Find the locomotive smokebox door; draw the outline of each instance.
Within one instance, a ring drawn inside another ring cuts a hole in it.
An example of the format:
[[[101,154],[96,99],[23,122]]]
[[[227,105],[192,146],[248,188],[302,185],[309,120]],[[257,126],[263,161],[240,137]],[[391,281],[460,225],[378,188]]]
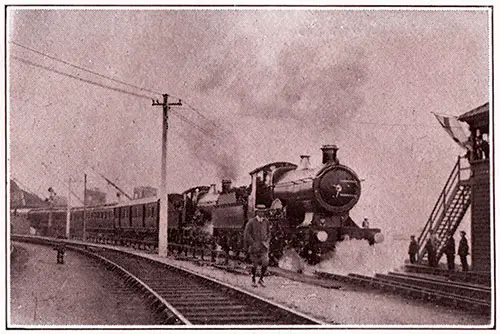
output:
[[[313,183],[314,195],[319,204],[328,211],[339,214],[348,211],[353,208],[360,198],[361,190],[361,183],[356,173],[348,167],[343,165],[326,165],[318,174]]]

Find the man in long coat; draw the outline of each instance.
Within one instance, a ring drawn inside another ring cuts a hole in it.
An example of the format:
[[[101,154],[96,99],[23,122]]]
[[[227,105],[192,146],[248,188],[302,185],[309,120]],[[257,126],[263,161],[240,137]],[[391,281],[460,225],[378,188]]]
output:
[[[445,255],[446,253],[447,260],[448,270],[453,270],[455,269],[455,265],[454,261],[455,257],[455,240],[452,234],[449,234],[449,237],[446,244],[444,250]]]
[[[428,263],[430,267],[435,267],[437,266],[436,255],[436,247],[437,241],[436,237],[434,233],[431,233],[430,237],[429,238],[426,243],[425,248],[427,252],[428,258]]]
[[[265,286],[263,279],[269,264],[269,246],[271,237],[269,221],[264,217],[265,213],[265,206],[261,205],[257,205],[256,210],[256,217],[250,219],[245,228],[244,238],[245,240],[245,248],[247,250],[253,265],[252,270],[252,285],[257,288],[256,277],[257,267],[261,265],[261,275],[258,283],[263,287]]]
[[[466,234],[463,230],[459,233],[461,234],[461,238],[458,249],[458,254],[460,258],[462,266],[462,270],[465,272],[469,270],[468,269],[467,255],[469,255],[469,249],[468,242],[465,236]]]
[[[416,240],[415,239],[415,235],[411,235],[411,239],[408,251],[409,256],[411,265],[412,264],[414,264],[417,262],[418,244]]]

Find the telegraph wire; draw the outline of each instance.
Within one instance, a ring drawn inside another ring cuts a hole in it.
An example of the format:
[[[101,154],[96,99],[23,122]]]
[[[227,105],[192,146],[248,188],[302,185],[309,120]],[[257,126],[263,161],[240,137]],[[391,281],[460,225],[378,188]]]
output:
[[[434,128],[435,126],[423,123],[416,123],[412,124],[404,123],[384,123],[374,122],[356,121],[346,121],[352,124],[364,124],[368,125],[385,126],[391,127],[398,126],[410,127],[413,126],[417,127],[418,126],[426,127],[430,127]]]
[[[34,49],[20,44],[14,41],[10,41],[10,43],[30,51],[48,58],[62,63],[69,66],[98,76],[118,83],[144,91],[160,95],[163,95],[160,92],[128,83],[122,80],[105,75],[74,64]],[[216,125],[215,122],[204,115],[198,110],[184,100],[184,99],[171,95],[169,95],[175,98],[182,100],[191,110],[195,112],[201,117],[210,122],[217,127],[217,123]]]
[[[37,67],[49,71],[81,81],[90,84],[98,86],[102,88],[108,89],[119,92],[137,97],[143,98],[151,100],[151,97],[144,95],[135,93],[118,88],[113,87],[106,85],[90,80],[81,78],[75,75],[70,74],[42,65],[38,64],[22,58],[16,56],[12,56],[12,58],[31,66]]]
[[[12,56],[12,58],[17,60],[28,65],[36,67],[65,76],[71,78],[90,84],[103,88],[145,99],[151,100],[152,97],[145,95],[132,92],[102,84],[91,80],[81,78],[77,76],[70,74],[42,65],[38,64],[22,58],[16,56]],[[179,114],[172,109],[173,114],[202,133],[215,139],[221,139],[216,136],[212,134],[186,117]]]
[[[175,116],[182,120],[196,129],[207,136],[211,137],[216,140],[220,140],[221,138],[216,136],[208,131],[209,130],[204,129],[193,122],[183,115],[172,110],[170,110]]]
[[[63,183],[65,187],[67,184],[66,182],[61,180],[56,174],[52,172],[52,176],[56,178],[62,185]],[[78,195],[77,196],[73,190],[71,190],[71,194],[79,201],[83,204],[84,203]],[[44,168],[45,167],[47,171],[50,171],[49,166],[42,161],[41,164]],[[67,200],[69,201],[69,197]],[[47,175],[47,172],[46,173]]]
[[[194,107],[183,99],[180,98],[175,96],[171,95],[174,99],[175,98],[182,100],[183,102],[188,108],[189,109],[193,111],[202,118],[211,123],[214,127],[218,128],[219,127],[215,122],[214,120],[209,118],[201,113],[198,109]]]
[[[62,63],[69,66],[98,76],[118,83],[144,91],[160,95],[162,95],[160,92],[147,88],[136,86],[138,85],[131,84],[119,79],[108,76],[71,63],[48,54],[34,49],[23,45],[14,41],[10,41],[10,43],[30,51],[48,58]],[[188,108],[196,113],[201,117],[212,124],[217,128],[218,126],[215,122],[204,115],[197,109],[183,99],[172,95],[169,95],[175,98],[182,100],[188,107]],[[189,123],[184,117],[183,120]],[[129,92],[125,92],[128,94],[134,94]],[[200,128],[198,125],[194,127]],[[190,123],[192,125],[194,123]]]
[[[10,41],[8,42],[22,48],[72,67],[98,76],[110,80],[142,91],[146,91],[155,94],[161,95],[163,94],[152,89],[142,87],[128,83],[119,79],[108,76],[71,63],[48,54],[23,45],[14,41]],[[26,63],[30,65],[40,67],[47,70],[79,80],[105,88],[117,91],[139,97],[151,99],[151,97],[127,91],[97,83],[68,74],[37,64],[32,63],[27,60],[13,56],[13,58]],[[350,123],[383,126],[415,126],[434,127],[430,125],[421,123],[410,124],[400,123],[382,123],[376,122],[354,121],[350,121]],[[219,127],[213,120],[204,115],[197,109],[183,99],[169,94],[171,97],[182,100],[187,107],[201,117],[216,127]],[[200,130],[200,125],[196,127]],[[187,122],[185,118],[183,120]],[[190,123],[191,126],[194,123]]]
[[[38,54],[56,61],[60,62],[77,69],[85,71],[106,79],[122,84],[138,89],[142,91],[145,91],[156,94],[161,95],[161,93],[150,89],[137,86],[123,81],[109,76],[104,75],[99,73],[71,63],[64,60],[59,59],[55,57],[25,46],[11,40],[10,43],[20,47]]]

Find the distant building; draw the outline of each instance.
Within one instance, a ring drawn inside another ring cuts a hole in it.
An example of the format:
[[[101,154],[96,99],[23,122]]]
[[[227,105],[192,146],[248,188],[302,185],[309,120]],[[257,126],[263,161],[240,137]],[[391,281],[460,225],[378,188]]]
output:
[[[87,189],[86,192],[85,204],[88,206],[92,206],[106,204],[106,193],[101,191],[99,188],[94,188],[90,189]]]
[[[62,196],[54,196],[53,199],[52,206],[57,207],[66,207],[67,205],[67,198]]]
[[[134,188],[133,199],[147,198],[152,197],[157,197],[158,192],[157,188],[146,186],[139,186],[141,187],[136,187]]]

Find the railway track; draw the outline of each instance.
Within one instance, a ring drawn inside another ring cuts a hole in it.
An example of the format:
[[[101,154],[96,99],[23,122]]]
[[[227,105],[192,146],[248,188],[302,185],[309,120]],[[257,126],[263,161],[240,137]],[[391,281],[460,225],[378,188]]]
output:
[[[148,325],[159,326],[171,323],[171,318],[168,313],[159,311],[155,305],[147,303],[146,308],[143,302],[141,304],[143,294],[138,293],[135,282],[129,279],[122,280],[119,277],[125,277],[121,271],[114,270],[118,277],[107,281],[102,283],[106,288],[106,292],[111,295],[117,305],[127,305],[120,315],[120,320],[117,320],[116,324],[143,325]],[[89,262],[85,264],[83,270],[87,271],[96,271],[103,270],[101,259],[96,259],[95,257],[91,257]],[[106,267],[113,269],[112,265],[106,263]]]
[[[104,248],[96,248],[93,252],[123,268],[155,293],[158,300],[162,300],[164,305],[172,315],[173,323],[194,324],[236,325],[241,324],[277,324],[286,325],[319,324],[319,322],[311,318],[249,294],[240,289],[216,281],[207,277],[146,258],[128,253]]]
[[[354,284],[369,288],[373,288],[387,292],[409,297],[409,298],[430,301],[441,305],[462,308],[475,312],[483,314],[488,314],[491,310],[491,289],[473,284],[451,282],[446,280],[433,277],[420,276],[404,273],[377,274],[373,277],[356,274],[340,275],[322,272],[317,272],[318,277],[327,278],[346,283]]]
[[[490,273],[484,272],[472,272],[452,271],[446,270],[439,268],[434,268],[426,266],[419,265],[407,264],[404,271],[419,274],[427,274],[435,276],[440,276],[445,277],[451,281],[464,282],[491,287],[491,277]]]
[[[114,249],[94,245],[90,246],[82,243],[67,242],[67,247],[76,251],[80,251],[99,259],[115,271],[121,274],[129,284],[136,287],[145,294],[150,303],[159,313],[163,313],[166,324],[179,325],[316,325],[324,324],[320,321],[240,289],[199,274],[138,255]],[[21,238],[40,243],[49,243],[54,241],[28,238]]]

